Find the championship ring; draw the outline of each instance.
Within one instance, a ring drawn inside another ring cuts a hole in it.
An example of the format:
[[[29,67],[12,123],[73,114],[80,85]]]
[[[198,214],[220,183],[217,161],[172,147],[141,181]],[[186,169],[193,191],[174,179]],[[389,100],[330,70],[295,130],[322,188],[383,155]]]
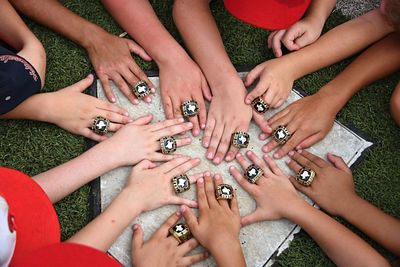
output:
[[[182,103],[181,107],[182,111],[184,117],[192,117],[197,115],[199,111],[199,107],[197,102],[193,100],[189,100]]]
[[[185,174],[180,174],[182,175],[175,176],[172,178],[172,182],[174,189],[176,193],[181,193],[189,190],[190,188],[190,182],[188,176]]]
[[[249,144],[250,138],[249,134],[245,132],[240,132],[240,131],[238,132],[234,132],[232,135],[231,144],[234,146],[238,148],[247,148],[248,144]]]
[[[185,242],[191,238],[192,236],[189,228],[187,224],[183,223],[178,223],[169,229],[169,233],[174,236],[175,239],[181,244]]]
[[[275,141],[282,145],[286,143],[289,139],[291,136],[291,134],[285,126],[279,125],[275,130],[273,134]]]
[[[270,107],[264,100],[260,95],[259,97],[255,98],[252,102],[252,106],[254,110],[258,113],[263,114],[268,111]]]
[[[177,147],[176,141],[174,137],[172,136],[165,136],[161,138],[160,141],[161,152],[164,154],[170,154],[176,151]]]
[[[253,184],[254,184],[260,179],[263,174],[263,170],[254,164],[251,164],[246,170],[244,174],[244,175],[249,182]]]
[[[149,87],[145,81],[141,80],[142,81],[137,82],[134,86],[132,90],[135,95],[138,99],[141,99],[146,96],[150,94],[151,92]]]
[[[296,181],[305,186],[310,186],[314,179],[316,174],[315,171],[309,168],[303,167],[298,172],[296,176]]]
[[[97,134],[104,135],[107,133],[109,128],[110,122],[109,120],[101,116],[97,116],[94,120],[91,129],[92,131]]]
[[[227,184],[221,184],[217,186],[216,191],[216,197],[218,200],[221,199],[232,199],[234,195],[232,186],[231,186]]]

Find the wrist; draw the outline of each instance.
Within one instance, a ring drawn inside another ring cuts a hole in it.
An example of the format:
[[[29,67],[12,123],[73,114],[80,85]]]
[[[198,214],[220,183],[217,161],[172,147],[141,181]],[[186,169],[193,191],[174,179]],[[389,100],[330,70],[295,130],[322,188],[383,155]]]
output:
[[[246,95],[247,91],[242,80],[236,71],[232,72],[224,72],[224,75],[217,77],[219,78],[214,80],[212,79],[208,80],[213,95],[217,97],[220,96],[224,97],[229,96],[241,97],[243,98],[243,100]]]
[[[236,262],[235,258],[231,256],[234,255],[243,255],[242,249],[241,247],[239,238],[233,238],[235,239],[228,240],[224,239],[223,242],[214,242],[210,248],[207,248],[216,261],[218,266],[226,266],[230,264],[221,264],[229,259],[233,262],[237,263]]]
[[[90,24],[83,28],[82,30],[82,34],[76,42],[82,47],[86,50],[89,51],[93,49],[99,44],[103,44],[104,42],[105,37],[110,34],[100,27],[91,23]]]
[[[282,213],[283,218],[285,218],[297,224],[298,224],[300,218],[304,217],[310,210],[315,208],[313,207],[303,199],[300,197],[296,197],[298,198],[292,201],[291,201],[289,205],[287,205],[287,207]]]
[[[319,102],[324,108],[324,110],[327,110],[331,112],[336,116],[336,115],[344,106],[347,102],[349,98],[345,95],[342,93],[346,91],[345,89],[337,90],[337,87],[332,85],[328,83],[319,90],[312,96],[314,96],[319,99],[318,100],[318,104]]]
[[[122,200],[122,201],[127,204],[124,205],[126,209],[132,217],[132,220],[143,212],[143,206],[142,204],[143,202],[138,194],[132,190],[127,185],[126,187],[122,189],[118,196],[120,196]]]
[[[357,214],[356,210],[357,211],[359,207],[366,201],[360,197],[355,193],[354,194],[347,196],[342,202],[342,207],[338,208],[337,215],[347,220],[351,217],[352,214]]]

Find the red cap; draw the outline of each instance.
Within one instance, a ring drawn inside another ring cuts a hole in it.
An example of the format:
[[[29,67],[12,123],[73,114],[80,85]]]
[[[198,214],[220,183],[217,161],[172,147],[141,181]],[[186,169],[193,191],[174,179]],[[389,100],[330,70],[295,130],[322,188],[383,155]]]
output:
[[[122,267],[119,263],[111,257],[100,251],[87,246],[71,243],[57,243],[38,250],[24,258],[14,267],[23,267],[27,266],[34,267],[51,267],[55,266],[59,267],[78,266],[115,267]]]
[[[252,25],[270,30],[275,30],[288,28],[302,17],[310,4],[311,0],[224,0],[225,7],[232,15],[241,20]]]
[[[9,207],[9,214],[13,217],[14,225],[17,235],[16,245],[10,266],[18,263],[22,257],[38,249],[48,245],[60,242],[60,227],[56,213],[51,202],[46,194],[38,184],[28,176],[16,170],[5,168],[0,168],[0,193],[7,202]]]

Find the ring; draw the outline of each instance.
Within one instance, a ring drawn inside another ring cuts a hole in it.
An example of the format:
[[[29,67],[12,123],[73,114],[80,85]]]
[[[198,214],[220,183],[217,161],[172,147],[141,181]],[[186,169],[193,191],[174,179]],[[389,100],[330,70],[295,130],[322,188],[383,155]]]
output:
[[[269,110],[270,106],[264,101],[264,99],[260,96],[256,98],[252,101],[252,106],[255,111],[261,114],[262,114]]]
[[[246,170],[244,174],[244,175],[249,182],[253,184],[254,184],[260,179],[263,174],[263,170],[254,164],[251,164]]]
[[[194,100],[190,100],[182,103],[181,107],[182,111],[184,117],[192,117],[197,115],[199,111],[199,107],[197,102]]]
[[[296,176],[296,181],[305,186],[310,186],[314,179],[316,174],[315,171],[309,168],[303,167],[298,172]]]
[[[231,144],[234,146],[238,148],[247,148],[247,147],[249,143],[250,137],[248,133],[239,131],[240,132],[234,132],[232,135]]]
[[[216,191],[216,196],[217,200],[222,199],[233,199],[234,195],[233,194],[233,190],[232,186],[231,186],[227,184],[221,184],[217,186]]]
[[[160,139],[161,152],[164,154],[170,154],[176,151],[177,147],[176,139],[172,136],[165,136]]]
[[[290,139],[291,135],[291,134],[285,126],[279,125],[275,130],[273,134],[275,141],[282,145],[284,144]]]
[[[176,193],[181,193],[189,190],[190,188],[190,182],[188,176],[185,174],[180,174],[182,175],[175,176],[172,178],[172,182],[174,189]]]
[[[143,80],[141,80],[135,84],[132,90],[135,95],[138,99],[140,99],[150,94],[151,92],[149,87],[145,81]]]
[[[107,134],[108,130],[109,130],[110,120],[107,119],[101,116],[97,116],[94,120],[91,129],[92,131],[97,134],[103,135]]]
[[[192,237],[190,230],[187,224],[183,223],[178,223],[169,229],[169,233],[174,236],[175,239],[181,244],[188,240]]]

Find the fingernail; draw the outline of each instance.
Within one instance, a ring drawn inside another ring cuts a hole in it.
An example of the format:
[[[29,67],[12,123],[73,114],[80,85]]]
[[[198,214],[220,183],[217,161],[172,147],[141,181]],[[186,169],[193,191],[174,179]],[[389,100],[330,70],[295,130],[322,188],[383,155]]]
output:
[[[238,158],[242,157],[241,153],[237,153],[236,156],[236,158]]]
[[[129,116],[129,113],[128,112],[124,112],[123,115],[125,116]]]
[[[214,178],[216,180],[220,180],[221,178],[221,176],[219,175],[215,175]]]
[[[178,210],[176,213],[177,216],[180,216],[181,214],[180,210],[179,212]]]
[[[139,104],[139,101],[136,99],[134,99],[133,102],[135,104]]]
[[[193,127],[193,123],[189,122],[185,124],[189,127]]]
[[[134,224],[133,227],[132,227],[134,231],[135,231],[140,227],[136,224]]]
[[[183,214],[186,210],[186,206],[181,206],[180,210]]]
[[[201,127],[201,129],[204,129],[206,125],[204,124],[202,124]]]
[[[219,157],[215,157],[214,159],[214,163],[219,163],[220,162],[220,158]]]
[[[267,146],[263,146],[262,149],[263,152],[269,152],[269,150]]]
[[[247,155],[251,155],[253,153],[251,151],[247,151],[246,153]]]
[[[294,151],[290,151],[288,154],[289,156],[293,156],[294,155]]]
[[[279,159],[280,156],[279,153],[276,153],[273,155],[274,159]]]
[[[292,161],[289,159],[284,162],[287,164],[288,164]]]
[[[229,155],[225,157],[226,162],[227,161],[231,161],[232,160],[230,155]]]
[[[197,181],[197,183],[202,184],[204,183],[204,179],[203,178],[199,178]]]
[[[129,119],[128,121],[129,123],[133,122],[133,119]]]
[[[299,144],[296,148],[296,150],[301,150],[301,146]]]
[[[208,170],[206,173],[205,171],[205,176],[210,176],[211,174]]]
[[[208,159],[212,159],[213,157],[213,153],[211,152],[209,152],[207,156]]]
[[[194,130],[193,134],[195,135],[193,136],[198,136],[200,134],[199,130]]]
[[[234,170],[236,168],[233,166],[229,166],[229,170]]]
[[[208,148],[209,144],[208,142],[203,142],[203,146],[207,148]]]
[[[114,102],[112,103],[116,102],[116,100],[113,96],[113,98],[111,98],[111,102]]]
[[[302,149],[299,149],[297,152],[301,154],[303,151]]]
[[[245,103],[246,101],[246,104],[250,104],[251,103],[249,99],[246,99]]]
[[[184,122],[184,118],[179,118],[176,120],[180,123]]]
[[[264,140],[267,138],[266,134],[262,133],[259,135],[259,139]]]

